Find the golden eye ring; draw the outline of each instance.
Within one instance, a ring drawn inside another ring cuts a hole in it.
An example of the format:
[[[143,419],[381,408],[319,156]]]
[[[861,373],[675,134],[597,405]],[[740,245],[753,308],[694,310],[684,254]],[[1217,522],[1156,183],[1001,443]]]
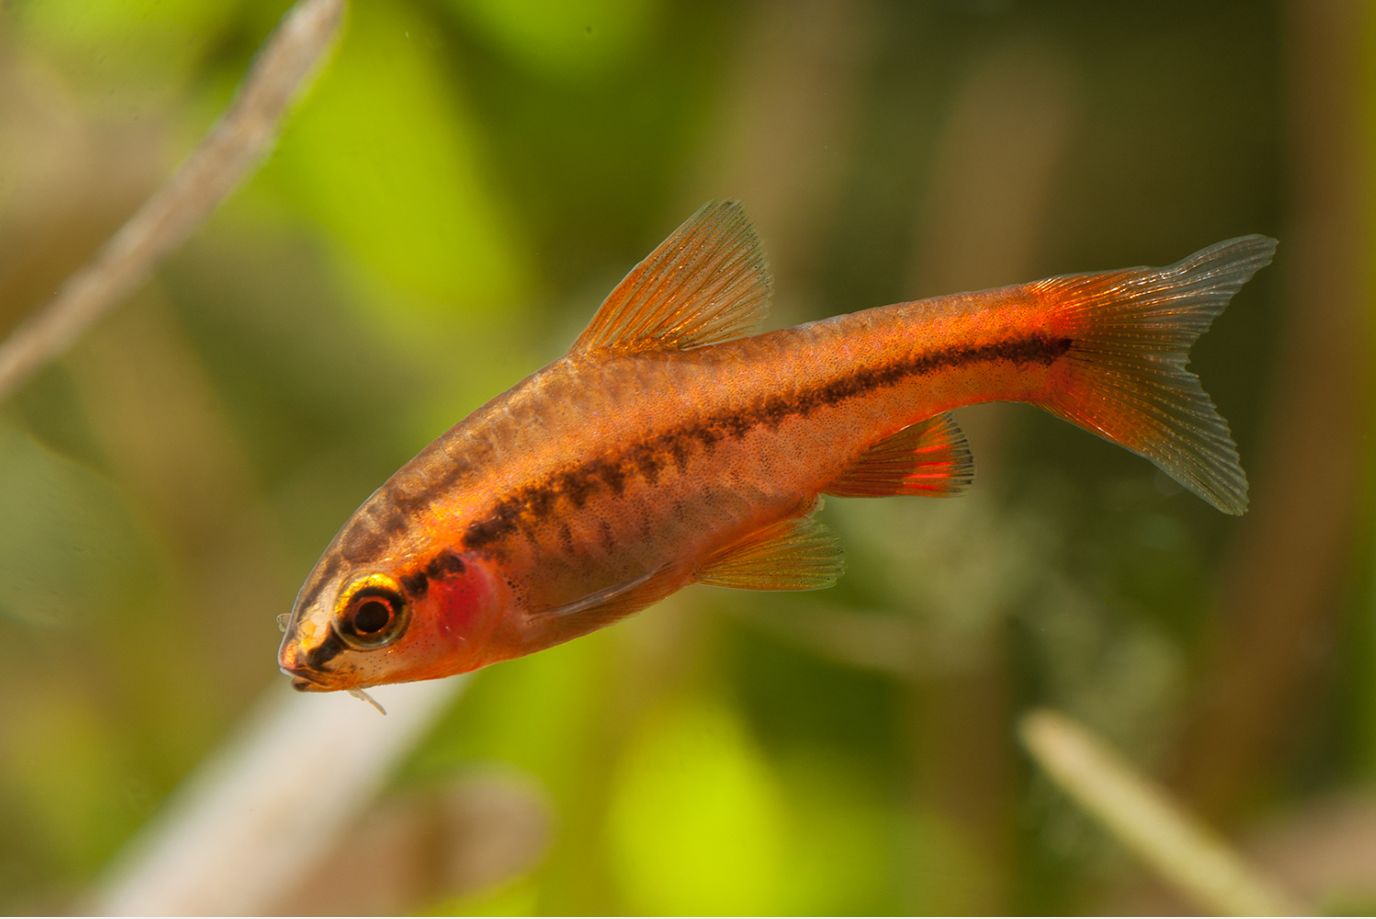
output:
[[[353,582],[340,596],[333,621],[333,629],[345,644],[357,650],[375,650],[393,643],[404,633],[409,622],[409,607],[397,583],[390,577],[383,575],[370,575]]]

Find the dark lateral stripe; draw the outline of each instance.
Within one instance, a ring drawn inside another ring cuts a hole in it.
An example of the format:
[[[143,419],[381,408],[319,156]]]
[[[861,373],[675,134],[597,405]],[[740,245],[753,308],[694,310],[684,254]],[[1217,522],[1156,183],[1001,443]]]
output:
[[[723,438],[741,439],[761,424],[775,430],[788,416],[807,416],[819,408],[831,406],[911,378],[979,362],[1009,362],[1019,366],[1034,364],[1049,366],[1071,349],[1072,339],[1031,336],[983,345],[947,348],[859,371],[793,395],[773,397],[740,412],[724,414],[675,428],[630,446],[615,458],[596,458],[553,477],[545,483],[525,487],[497,502],[490,514],[468,526],[464,542],[470,548],[482,548],[543,517],[562,495],[578,509],[601,483],[618,495],[624,490],[626,477],[637,472],[653,483],[661,469],[671,462],[685,473],[694,441],[709,450]]]
[[[428,574],[422,570],[401,577],[401,583],[406,593],[414,599],[418,599],[424,597],[428,590]]]
[[[463,559],[451,550],[446,549],[438,554],[422,569],[401,577],[402,586],[411,597],[418,599],[427,594],[430,581],[463,574],[466,569]]]
[[[428,575],[433,579],[443,578],[464,573],[466,567],[462,558],[457,554],[449,550],[445,550],[433,558],[426,569]]]

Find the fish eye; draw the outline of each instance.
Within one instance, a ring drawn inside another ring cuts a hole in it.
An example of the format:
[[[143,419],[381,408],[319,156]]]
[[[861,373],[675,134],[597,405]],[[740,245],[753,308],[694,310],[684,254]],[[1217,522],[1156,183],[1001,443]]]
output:
[[[333,623],[335,631],[346,644],[358,650],[373,650],[390,644],[403,634],[409,621],[408,609],[403,597],[389,577],[374,575],[356,581],[342,594]]]

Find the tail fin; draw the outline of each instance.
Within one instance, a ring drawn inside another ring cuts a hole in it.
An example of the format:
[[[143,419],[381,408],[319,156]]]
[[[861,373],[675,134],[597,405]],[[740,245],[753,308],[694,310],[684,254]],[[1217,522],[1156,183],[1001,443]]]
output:
[[[1048,306],[1072,342],[1066,364],[1043,408],[1146,458],[1222,512],[1241,515],[1247,508],[1247,483],[1229,428],[1194,374],[1185,369],[1190,348],[1243,284],[1272,260],[1277,241],[1263,236],[1251,235],[1217,243],[1165,268],[1144,268],[1052,278],[1029,286]]]

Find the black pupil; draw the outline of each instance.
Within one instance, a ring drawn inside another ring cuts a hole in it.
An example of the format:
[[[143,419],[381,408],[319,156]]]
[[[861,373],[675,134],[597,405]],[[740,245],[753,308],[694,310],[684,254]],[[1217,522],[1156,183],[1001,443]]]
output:
[[[373,634],[386,627],[392,615],[391,606],[383,599],[372,598],[364,601],[357,607],[353,619],[353,624],[356,631],[363,634]]]

